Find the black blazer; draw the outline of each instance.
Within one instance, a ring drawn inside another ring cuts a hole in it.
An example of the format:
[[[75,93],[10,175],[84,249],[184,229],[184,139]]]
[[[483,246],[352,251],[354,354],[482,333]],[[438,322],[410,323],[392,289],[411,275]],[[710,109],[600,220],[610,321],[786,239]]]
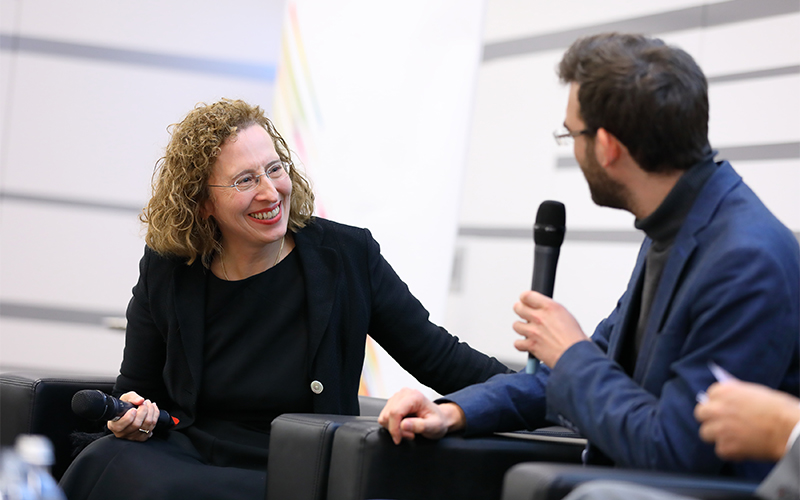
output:
[[[422,383],[444,394],[487,379],[495,374],[509,371],[503,364],[474,350],[428,320],[428,313],[381,255],[379,246],[367,230],[315,218],[293,236],[305,280],[308,302],[309,340],[307,358],[309,391],[314,392],[314,412],[357,415],[359,410],[357,394],[365,350],[366,334],[370,335],[401,365]],[[114,391],[115,395],[134,390],[180,419],[179,429],[191,425],[195,419],[198,395],[202,378],[206,280],[207,269],[197,261],[188,267],[184,259],[163,257],[147,247],[140,263],[140,276],[127,310],[126,342],[123,361]]]

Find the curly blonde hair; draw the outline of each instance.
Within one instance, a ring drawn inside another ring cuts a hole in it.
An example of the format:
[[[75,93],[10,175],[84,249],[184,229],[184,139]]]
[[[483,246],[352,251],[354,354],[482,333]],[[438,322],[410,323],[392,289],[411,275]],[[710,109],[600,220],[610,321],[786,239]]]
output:
[[[180,123],[171,125],[171,137],[164,156],[157,162],[152,181],[152,196],[139,218],[147,228],[145,240],[148,246],[160,254],[184,257],[190,265],[199,257],[205,266],[209,265],[215,253],[220,251],[220,230],[213,217],[203,217],[202,208],[209,195],[207,184],[214,164],[224,142],[241,130],[253,125],[260,125],[268,132],[281,160],[291,163],[291,154],[285,142],[261,108],[239,100],[223,99],[210,105],[198,104]],[[314,211],[314,195],[308,182],[293,164],[289,169],[292,188],[288,229],[294,233],[307,224]]]

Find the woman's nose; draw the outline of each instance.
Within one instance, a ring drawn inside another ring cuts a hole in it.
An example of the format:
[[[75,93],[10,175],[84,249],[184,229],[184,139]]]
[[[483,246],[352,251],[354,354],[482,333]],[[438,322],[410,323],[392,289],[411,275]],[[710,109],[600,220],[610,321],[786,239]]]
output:
[[[255,189],[257,197],[268,197],[272,199],[276,198],[278,192],[276,187],[272,179],[267,176],[264,172],[259,178],[259,182]]]

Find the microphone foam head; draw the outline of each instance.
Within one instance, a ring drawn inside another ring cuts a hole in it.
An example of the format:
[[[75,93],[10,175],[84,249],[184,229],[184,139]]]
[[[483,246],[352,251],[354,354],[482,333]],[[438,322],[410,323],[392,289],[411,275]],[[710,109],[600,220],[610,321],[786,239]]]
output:
[[[102,391],[96,390],[81,390],[74,395],[71,402],[71,406],[74,413],[79,416],[92,420],[98,420],[102,419],[106,412],[107,408],[106,396]]]
[[[564,236],[566,229],[565,224],[566,220],[565,207],[563,203],[556,201],[548,200],[541,203],[537,212],[536,221],[534,227],[534,240],[537,245],[553,247],[560,247],[563,242]]]

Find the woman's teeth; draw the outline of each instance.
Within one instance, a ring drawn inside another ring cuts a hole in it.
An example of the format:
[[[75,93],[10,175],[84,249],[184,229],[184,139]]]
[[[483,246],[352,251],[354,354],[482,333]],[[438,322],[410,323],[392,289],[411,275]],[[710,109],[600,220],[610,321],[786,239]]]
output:
[[[253,213],[249,214],[249,216],[259,220],[271,219],[276,217],[280,211],[280,205],[271,211],[267,212],[261,212]]]

